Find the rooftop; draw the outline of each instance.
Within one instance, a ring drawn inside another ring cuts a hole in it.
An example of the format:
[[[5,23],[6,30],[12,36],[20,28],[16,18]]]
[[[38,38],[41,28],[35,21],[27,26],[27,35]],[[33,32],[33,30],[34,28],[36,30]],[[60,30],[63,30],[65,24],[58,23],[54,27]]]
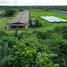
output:
[[[12,21],[7,24],[9,25],[14,24],[18,23],[16,24],[28,24],[29,16],[29,11],[25,10],[23,11],[17,16],[16,17],[16,18],[12,20]]]

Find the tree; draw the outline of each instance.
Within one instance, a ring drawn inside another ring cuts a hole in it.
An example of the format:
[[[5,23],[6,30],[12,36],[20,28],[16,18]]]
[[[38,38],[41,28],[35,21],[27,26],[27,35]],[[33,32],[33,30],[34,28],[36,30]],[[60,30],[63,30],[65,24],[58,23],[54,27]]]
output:
[[[7,65],[9,55],[8,54],[8,43],[4,42],[1,42],[0,40],[0,67],[6,67],[6,63]]]
[[[8,9],[6,10],[5,11],[5,16],[9,17],[14,15],[16,11],[13,9]]]

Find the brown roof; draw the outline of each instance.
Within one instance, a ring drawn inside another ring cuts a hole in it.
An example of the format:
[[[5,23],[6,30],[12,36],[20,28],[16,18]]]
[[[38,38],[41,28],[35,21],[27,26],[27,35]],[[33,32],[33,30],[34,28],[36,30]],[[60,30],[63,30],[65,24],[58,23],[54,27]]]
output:
[[[25,10],[26,11],[22,11],[18,16],[17,15],[15,19],[8,23],[9,26],[24,26],[28,25],[29,17],[29,11]]]

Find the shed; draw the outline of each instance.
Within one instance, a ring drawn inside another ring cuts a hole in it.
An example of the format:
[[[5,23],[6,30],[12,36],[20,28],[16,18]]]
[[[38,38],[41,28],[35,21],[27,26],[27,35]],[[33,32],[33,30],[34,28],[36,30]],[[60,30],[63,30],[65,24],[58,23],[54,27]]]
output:
[[[8,26],[12,28],[18,28],[16,27],[22,28],[27,26],[28,28],[29,24],[28,25],[29,17],[29,11],[27,10],[22,11],[18,16],[17,15],[15,19],[8,23]]]

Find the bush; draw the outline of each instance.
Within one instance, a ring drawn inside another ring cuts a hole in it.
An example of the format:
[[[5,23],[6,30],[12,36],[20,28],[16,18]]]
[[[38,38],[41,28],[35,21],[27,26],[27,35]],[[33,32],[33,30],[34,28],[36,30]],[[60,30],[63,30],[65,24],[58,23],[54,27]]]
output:
[[[56,32],[58,32],[62,33],[67,30],[67,26],[57,26],[55,29]]]
[[[63,26],[61,27],[57,27],[56,26],[55,31],[61,33],[64,39],[67,39],[67,26]]]
[[[37,37],[40,39],[49,39],[51,37],[52,33],[52,31],[48,31],[44,32],[36,31],[38,32],[35,32]]]
[[[30,21],[30,26],[33,27],[41,27],[43,25],[39,22],[40,21],[36,19],[36,21],[35,25],[32,25],[31,21],[32,22],[30,19],[29,23]]]
[[[5,36],[9,35],[5,32],[3,31],[2,31],[0,31],[0,37]]]
[[[16,11],[13,9],[9,9],[5,10],[5,16],[8,16],[9,17],[14,15]]]

